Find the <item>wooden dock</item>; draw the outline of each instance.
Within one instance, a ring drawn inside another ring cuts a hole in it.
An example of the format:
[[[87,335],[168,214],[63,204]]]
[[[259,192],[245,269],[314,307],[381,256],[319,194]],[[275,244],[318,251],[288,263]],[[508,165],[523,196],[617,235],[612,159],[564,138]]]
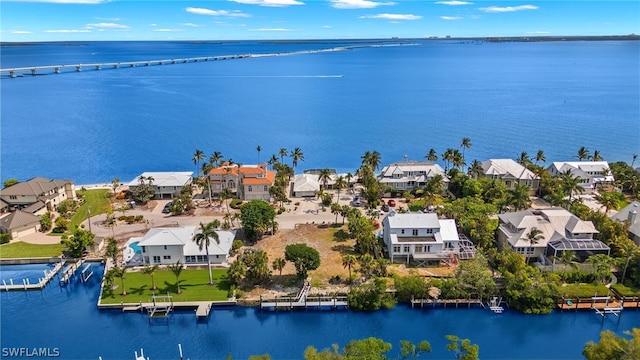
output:
[[[85,260],[83,259],[78,259],[77,261],[69,266],[62,275],[59,281],[61,285],[68,283],[77,270],[83,265]]]
[[[472,305],[478,305],[483,308],[485,308],[484,303],[479,299],[411,299],[411,307],[413,308],[419,304],[421,308],[428,307],[434,307],[441,306],[445,308],[448,306],[454,306],[457,308],[460,306],[466,306],[470,309]]]
[[[302,299],[296,299],[296,297],[288,296],[290,297],[260,298],[260,309],[286,310],[303,309],[317,309],[319,310],[323,308],[338,309],[347,309],[348,305],[347,296],[307,296]]]
[[[11,278],[8,285],[4,279],[0,288],[6,291],[15,290],[38,290],[44,288],[53,277],[55,277],[62,268],[64,264],[64,260],[55,264],[54,268],[50,270],[43,270],[44,277],[39,279],[38,283],[30,284],[28,279],[22,279],[22,282],[17,284],[13,282]]]

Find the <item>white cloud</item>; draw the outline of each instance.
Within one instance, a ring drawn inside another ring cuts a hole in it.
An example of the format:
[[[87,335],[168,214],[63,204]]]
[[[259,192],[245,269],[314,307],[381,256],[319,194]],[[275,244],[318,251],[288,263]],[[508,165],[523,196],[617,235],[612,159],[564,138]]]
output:
[[[181,32],[185,30],[183,29],[174,29],[163,28],[159,29],[155,29],[152,31],[159,32]]]
[[[540,7],[533,5],[522,5],[518,6],[510,6],[504,7],[492,6],[478,9],[480,10],[489,13],[496,13],[513,12],[527,10],[536,10]]]
[[[450,0],[452,1],[438,1],[434,3],[437,4],[448,5],[453,6],[468,5],[472,5],[473,3],[471,2],[455,0]]]
[[[228,0],[230,1],[243,4],[256,5],[268,7],[285,7],[295,5],[304,5],[304,3],[300,1],[294,0]]]
[[[361,16],[358,18],[365,19],[377,19],[398,20],[418,20],[422,18],[422,16],[410,14],[378,14],[376,15],[367,15]]]
[[[463,18],[459,16],[458,16],[440,16],[441,19],[446,20],[459,20]]]
[[[106,3],[111,1],[113,0],[5,0],[3,1],[24,2],[39,2],[48,3],[69,4],[99,4]]]
[[[17,30],[11,30],[13,31],[8,31],[12,34],[30,34],[33,33],[29,31]]]
[[[156,23],[152,23],[148,25],[152,27],[154,27],[158,25]]]
[[[93,24],[87,24],[86,27],[92,29],[92,28],[105,29],[129,29],[130,27],[126,25],[119,24],[113,23],[95,23]]]
[[[58,30],[45,30],[46,33],[89,33],[92,31],[85,29],[62,29]]]
[[[529,32],[526,32],[526,34],[549,34],[552,32],[546,31],[533,31]]]
[[[108,18],[94,17],[94,19],[104,21],[108,21],[113,22],[122,20],[119,18]]]
[[[257,29],[249,29],[249,31],[253,31],[268,32],[283,32],[292,31],[291,29],[283,28],[259,28]]]
[[[251,17],[251,15],[242,12],[237,10],[230,11],[224,10],[212,10],[203,8],[188,7],[184,10],[190,13],[201,15],[215,16],[238,17]]]
[[[396,2],[382,2],[367,0],[330,0],[331,6],[338,9],[358,9],[371,8],[375,8],[379,6],[387,6],[396,5]]]
[[[182,23],[179,25],[186,27],[200,27],[203,25],[200,25],[192,23]]]
[[[326,29],[330,29],[334,27],[333,26],[327,25],[323,25],[322,28]]]

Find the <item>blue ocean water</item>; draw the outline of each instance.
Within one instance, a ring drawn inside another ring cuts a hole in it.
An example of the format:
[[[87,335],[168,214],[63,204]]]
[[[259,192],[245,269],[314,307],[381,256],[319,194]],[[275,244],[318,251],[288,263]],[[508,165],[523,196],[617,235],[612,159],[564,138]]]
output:
[[[447,352],[445,336],[451,334],[466,338],[479,345],[481,359],[582,359],[581,352],[588,341],[597,341],[601,330],[610,330],[620,335],[626,330],[640,326],[640,311],[626,310],[619,320],[611,315],[604,319],[592,312],[556,312],[550,315],[525,315],[509,309],[500,315],[481,309],[454,308],[440,309],[414,309],[401,305],[392,310],[369,313],[337,311],[261,312],[258,308],[242,307],[214,309],[208,321],[196,321],[193,311],[176,311],[166,320],[149,321],[146,314],[98,310],[96,304],[99,294],[99,284],[102,266],[93,264],[94,276],[85,284],[78,277],[66,287],[60,287],[55,280],[42,291],[0,292],[0,308],[2,315],[0,339],[3,348],[43,348],[58,349],[61,359],[132,359],[134,351],[144,348],[146,356],[153,360],[178,358],[178,344],[182,344],[185,359],[222,359],[231,353],[235,359],[245,359],[251,355],[269,353],[273,359],[300,359],[308,344],[322,350],[335,343],[342,347],[350,340],[374,336],[385,339],[393,345],[390,355],[398,355],[399,340],[430,341],[433,351],[427,359],[452,359],[452,354]]]
[[[11,279],[15,285],[23,284],[23,279],[28,279],[30,284],[35,284],[39,282],[41,278],[45,277],[44,271],[52,271],[54,267],[54,264],[39,264],[17,265],[0,265],[0,284],[11,284]]]
[[[549,162],[573,160],[580,146],[599,151],[607,161],[629,161],[640,149],[640,41],[503,43],[413,41],[405,46],[363,47],[345,51],[130,68],[96,70],[1,79],[1,179],[16,178],[23,180],[36,176],[73,179],[78,184],[109,182],[116,177],[128,182],[144,171],[196,171],[191,156],[197,148],[209,155],[215,150],[238,163],[249,164],[267,160],[281,148],[301,147],[305,159],[296,170],[327,167],[354,172],[364,151],[379,150],[384,164],[407,157],[422,160],[431,147],[441,154],[448,148],[459,148],[462,137],[470,137],[473,147],[466,151],[467,162],[492,158],[515,158],[524,150],[532,156],[542,148]],[[237,54],[274,53],[367,44],[354,41],[327,41],[319,42],[119,42],[51,43],[2,47],[0,54],[2,68],[23,66],[126,61]]]

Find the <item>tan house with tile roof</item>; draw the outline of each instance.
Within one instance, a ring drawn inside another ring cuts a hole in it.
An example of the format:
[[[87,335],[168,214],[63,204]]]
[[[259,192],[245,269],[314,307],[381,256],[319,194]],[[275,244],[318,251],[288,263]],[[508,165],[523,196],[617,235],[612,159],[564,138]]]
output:
[[[32,234],[40,231],[40,217],[21,210],[17,210],[5,216],[0,219],[0,233],[5,233],[10,234],[11,239],[16,239],[20,237]]]
[[[73,182],[69,180],[52,180],[41,177],[37,177],[26,181],[18,183],[4,189],[0,190],[0,199],[6,203],[10,209],[20,209],[34,213],[40,214],[52,210],[63,201],[69,199],[76,200],[76,194]]]
[[[240,199],[247,200],[262,200],[269,201],[271,197],[268,190],[274,185],[275,179],[275,172],[267,169],[265,164],[259,165],[243,165],[245,166],[225,165],[212,169],[209,173],[209,179],[211,183],[211,189],[214,194],[220,193],[223,189],[227,188]]]

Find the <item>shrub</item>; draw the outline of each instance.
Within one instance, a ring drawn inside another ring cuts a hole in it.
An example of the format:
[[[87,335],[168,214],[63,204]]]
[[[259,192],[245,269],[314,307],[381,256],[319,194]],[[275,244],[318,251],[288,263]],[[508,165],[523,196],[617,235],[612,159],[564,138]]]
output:
[[[598,277],[596,273],[577,270],[573,270],[562,274],[561,272],[560,277],[564,282],[572,284],[577,283],[594,283],[598,281]]]
[[[239,209],[241,206],[243,202],[241,199],[235,198],[233,199],[232,199],[229,206],[233,209]]]
[[[0,234],[0,244],[5,244],[10,242],[10,234],[5,233],[1,233],[3,234]]]
[[[280,214],[284,213],[286,210],[287,209],[283,206],[282,206],[278,209],[277,213]]]

